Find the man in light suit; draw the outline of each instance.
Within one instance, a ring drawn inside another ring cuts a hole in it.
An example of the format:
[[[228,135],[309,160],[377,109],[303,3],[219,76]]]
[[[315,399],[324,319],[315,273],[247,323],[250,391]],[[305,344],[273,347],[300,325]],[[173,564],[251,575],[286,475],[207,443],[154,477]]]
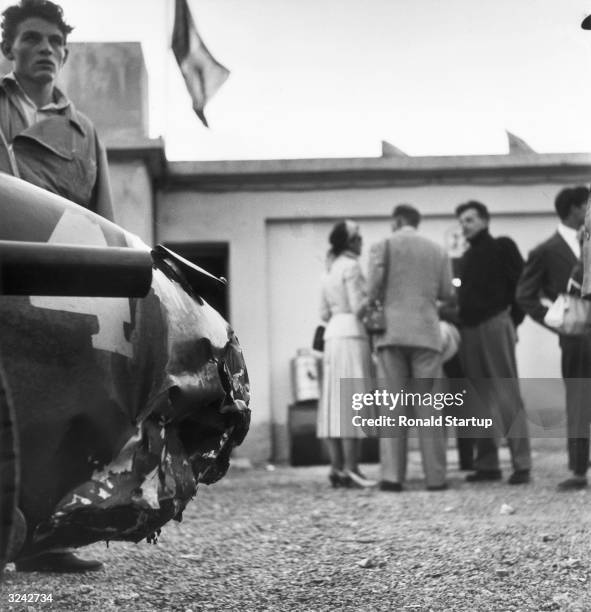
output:
[[[410,205],[400,204],[393,211],[393,235],[372,247],[369,258],[369,300],[382,300],[386,321],[386,331],[376,336],[375,345],[377,349],[380,378],[386,381],[389,391],[396,393],[410,384],[409,379],[426,379],[420,388],[423,393],[433,390],[433,380],[442,377],[442,344],[437,307],[437,300],[450,301],[454,295],[450,261],[444,249],[418,233],[417,228],[420,222],[420,213]],[[380,448],[382,475],[380,489],[390,491],[402,491],[406,473],[408,427],[398,425],[389,432],[389,437],[380,437]],[[445,432],[443,427],[418,427],[423,466],[428,490],[445,490],[446,460]],[[392,414],[397,420],[402,416],[425,418],[442,414],[428,405],[415,405],[397,408]]]
[[[569,279],[581,254],[578,232],[584,222],[586,205],[590,191],[583,186],[561,190],[555,198],[555,208],[560,221],[556,232],[530,253],[517,288],[517,298],[522,309],[543,326],[549,303],[554,301],[560,293],[566,293]],[[561,368],[566,387],[567,447],[569,468],[574,476],[558,484],[558,490],[571,490],[587,487],[587,472],[589,464],[589,431],[591,415],[591,405],[589,401],[589,383],[587,379],[591,378],[591,339],[587,336],[574,336],[560,335],[559,340],[561,351]]]

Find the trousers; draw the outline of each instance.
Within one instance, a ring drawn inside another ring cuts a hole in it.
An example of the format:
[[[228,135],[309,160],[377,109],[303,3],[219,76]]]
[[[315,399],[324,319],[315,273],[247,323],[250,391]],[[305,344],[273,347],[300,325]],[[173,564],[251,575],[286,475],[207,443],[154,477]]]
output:
[[[426,379],[420,388],[422,392],[431,392],[436,380],[442,377],[441,353],[431,349],[407,346],[386,346],[378,349],[378,371],[380,378],[384,379],[391,391],[397,392],[405,387],[410,379]],[[445,483],[446,469],[446,439],[444,427],[418,427],[419,442],[424,473],[427,486],[439,486]],[[380,459],[383,480],[396,483],[403,483],[406,477],[407,457],[408,427],[398,426],[389,431],[389,437],[380,437]],[[430,406],[415,405],[396,408],[395,418],[403,415],[411,417],[426,418],[438,413]]]
[[[518,471],[531,469],[531,454],[527,418],[519,387],[515,353],[516,335],[514,325],[507,310],[476,326],[461,328],[461,338],[460,357],[466,378],[472,383],[479,400],[478,413],[473,416],[482,416],[493,419],[493,434],[489,437],[481,436],[477,438],[474,468],[479,471],[499,470],[498,446],[501,438],[505,436],[510,450],[513,469]]]
[[[566,391],[567,440],[568,468],[578,476],[584,476],[588,470],[590,453],[589,436],[591,417],[591,339],[587,336],[561,336],[560,343],[562,352],[561,359],[562,375],[564,379]]]

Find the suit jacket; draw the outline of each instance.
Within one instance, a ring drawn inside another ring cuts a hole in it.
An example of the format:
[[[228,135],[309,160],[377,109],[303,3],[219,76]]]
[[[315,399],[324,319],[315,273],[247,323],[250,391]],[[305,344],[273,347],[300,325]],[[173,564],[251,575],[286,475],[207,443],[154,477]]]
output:
[[[406,227],[393,233],[391,237],[373,246],[370,251],[368,281],[369,300],[381,299],[384,305],[387,328],[385,332],[376,336],[376,347],[399,345],[427,348],[441,352],[442,344],[437,307],[437,300],[451,300],[454,294],[450,261],[445,251],[437,244],[421,235],[413,228]]]
[[[560,293],[566,293],[568,281],[577,262],[577,258],[559,233],[555,232],[550,238],[539,245],[530,252],[518,284],[516,296],[519,304],[533,319],[542,324],[548,308],[540,300],[544,298],[554,301]]]

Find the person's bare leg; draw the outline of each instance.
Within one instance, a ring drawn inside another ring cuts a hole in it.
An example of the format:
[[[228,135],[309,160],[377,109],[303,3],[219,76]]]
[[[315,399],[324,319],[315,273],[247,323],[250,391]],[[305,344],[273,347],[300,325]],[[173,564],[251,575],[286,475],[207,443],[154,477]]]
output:
[[[344,438],[341,440],[342,444],[344,464],[345,470],[351,472],[358,472],[358,454],[359,448],[358,439],[354,438]]]
[[[344,473],[350,482],[350,486],[361,487],[371,487],[376,485],[376,482],[368,479],[359,473],[358,463],[360,443],[359,439],[355,438],[342,438],[344,459]]]
[[[344,462],[343,449],[341,443],[341,439],[337,438],[328,438],[326,441],[328,449],[331,465],[332,471],[342,471],[344,466]]]
[[[329,454],[331,465],[331,469],[329,475],[330,482],[333,487],[346,486],[346,479],[343,470],[344,463],[343,452],[341,441],[339,438],[328,438],[326,442]]]

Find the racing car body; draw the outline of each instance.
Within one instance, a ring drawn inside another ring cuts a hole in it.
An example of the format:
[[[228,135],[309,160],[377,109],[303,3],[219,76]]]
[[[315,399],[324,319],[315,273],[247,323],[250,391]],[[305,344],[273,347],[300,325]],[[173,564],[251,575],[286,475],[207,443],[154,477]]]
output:
[[[195,494],[199,483],[213,483],[226,473],[232,448],[241,443],[249,427],[249,380],[240,346],[230,325],[201,297],[221,282],[162,247],[151,250],[136,237],[116,225],[68,201],[12,177],[0,175],[0,293],[20,293],[0,296],[0,356],[2,365],[4,402],[9,402],[15,420],[13,436],[18,445],[17,516],[24,518],[12,538],[8,559],[23,557],[59,546],[79,546],[102,540],[138,540],[148,538],[170,519],[180,520],[184,508]],[[23,240],[38,247],[37,265],[15,254]],[[46,249],[62,252],[51,264],[43,253]]]

